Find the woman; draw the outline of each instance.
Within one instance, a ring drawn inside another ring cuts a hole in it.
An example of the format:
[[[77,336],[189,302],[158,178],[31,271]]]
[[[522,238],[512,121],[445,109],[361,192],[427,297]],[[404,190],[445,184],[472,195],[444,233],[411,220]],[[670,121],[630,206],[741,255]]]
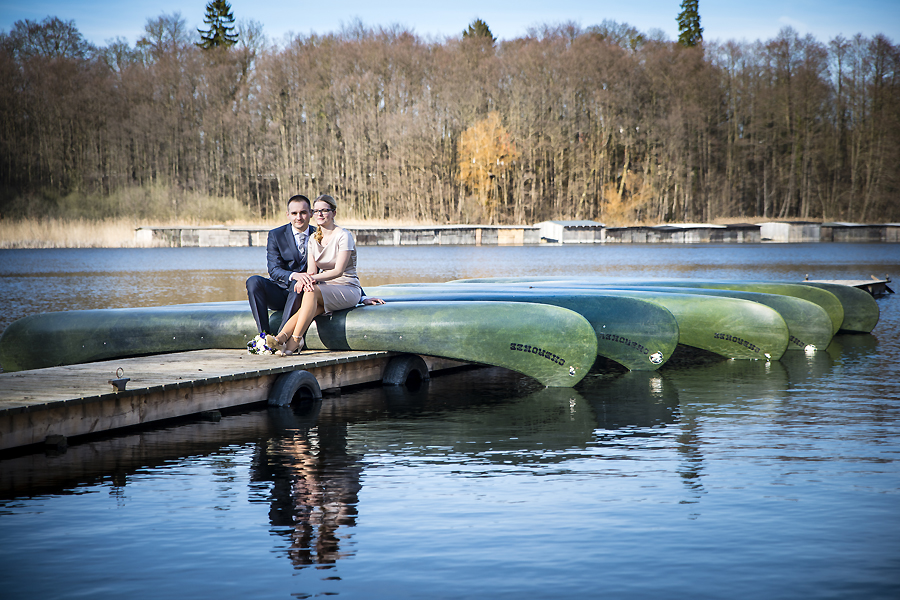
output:
[[[361,301],[362,291],[356,272],[357,259],[354,238],[349,232],[335,224],[336,202],[330,195],[322,195],[314,201],[312,213],[316,221],[317,230],[308,240],[308,263],[307,272],[296,279],[302,285],[303,293],[300,308],[284,325],[277,336],[267,336],[266,344],[281,351],[283,357],[300,351],[304,345],[303,337],[314,318],[320,315],[356,306]],[[365,304],[384,304],[379,298],[366,298]]]

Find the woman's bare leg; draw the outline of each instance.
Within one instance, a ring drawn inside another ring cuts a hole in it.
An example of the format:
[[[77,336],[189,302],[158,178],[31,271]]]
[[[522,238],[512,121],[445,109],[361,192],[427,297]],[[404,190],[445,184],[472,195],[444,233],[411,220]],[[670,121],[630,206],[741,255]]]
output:
[[[321,296],[321,293],[317,287],[313,293],[304,293],[301,299],[301,305],[298,309],[285,323],[277,335],[267,341],[277,349],[282,349],[290,339],[292,335],[297,335],[302,336],[308,328],[313,319],[324,311],[324,302]],[[308,313],[312,309],[312,317],[308,317],[304,310]],[[320,305],[322,306],[321,310],[316,313],[316,308]],[[299,327],[302,332],[298,334],[294,332]]]
[[[300,307],[296,313],[289,319],[285,326],[279,334],[279,338],[284,334],[290,334],[290,339],[286,339],[284,343],[284,350],[290,352],[297,350],[300,346],[303,337],[308,329],[314,318],[323,313],[324,313],[324,300],[320,290],[317,286],[312,293],[305,293],[302,298]]]

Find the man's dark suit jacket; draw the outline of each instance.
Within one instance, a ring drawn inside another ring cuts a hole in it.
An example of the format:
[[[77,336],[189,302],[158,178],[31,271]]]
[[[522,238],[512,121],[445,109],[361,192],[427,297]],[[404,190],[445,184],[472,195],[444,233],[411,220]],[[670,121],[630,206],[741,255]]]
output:
[[[294,283],[289,279],[292,272],[306,272],[307,262],[305,255],[302,261],[296,243],[291,224],[289,223],[269,231],[267,246],[267,265],[270,278],[282,288],[290,290],[288,285]],[[308,229],[308,236],[314,232],[316,228],[312,227]]]

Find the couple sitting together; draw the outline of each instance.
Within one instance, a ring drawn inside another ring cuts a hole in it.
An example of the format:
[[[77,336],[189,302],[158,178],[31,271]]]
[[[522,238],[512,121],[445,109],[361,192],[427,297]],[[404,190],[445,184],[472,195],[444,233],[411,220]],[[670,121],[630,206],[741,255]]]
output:
[[[265,339],[264,346],[285,356],[299,352],[304,346],[304,336],[314,318],[322,314],[353,307],[362,302],[366,304],[384,304],[383,300],[376,298],[365,298],[356,273],[357,255],[353,236],[334,222],[337,206],[335,201],[330,195],[321,195],[311,204],[308,198],[302,195],[295,195],[288,200],[287,213],[290,222],[269,232],[267,244],[267,262],[269,277],[251,276],[246,283],[250,307],[258,328],[259,337],[248,345],[252,349]],[[278,334],[273,336],[269,327],[268,309],[284,311]],[[316,227],[309,226],[311,216],[315,216]]]

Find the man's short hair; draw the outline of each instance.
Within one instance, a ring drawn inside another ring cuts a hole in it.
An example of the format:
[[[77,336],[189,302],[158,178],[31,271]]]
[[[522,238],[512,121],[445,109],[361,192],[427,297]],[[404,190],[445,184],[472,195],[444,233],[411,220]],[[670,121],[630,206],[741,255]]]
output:
[[[297,194],[293,196],[289,199],[287,203],[287,207],[288,211],[290,211],[289,207],[292,202],[305,202],[308,208],[311,208],[311,202],[306,196]]]

